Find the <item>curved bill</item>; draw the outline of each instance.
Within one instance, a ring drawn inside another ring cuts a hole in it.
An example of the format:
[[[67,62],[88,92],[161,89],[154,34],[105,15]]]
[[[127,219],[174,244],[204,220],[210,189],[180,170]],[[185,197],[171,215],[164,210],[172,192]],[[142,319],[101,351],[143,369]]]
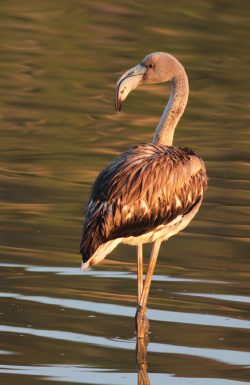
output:
[[[122,104],[130,92],[134,89],[142,82],[143,76],[144,75],[146,71],[146,67],[145,67],[140,64],[138,64],[138,65],[129,70],[118,80],[116,88],[116,93],[115,108],[118,113],[121,109]]]

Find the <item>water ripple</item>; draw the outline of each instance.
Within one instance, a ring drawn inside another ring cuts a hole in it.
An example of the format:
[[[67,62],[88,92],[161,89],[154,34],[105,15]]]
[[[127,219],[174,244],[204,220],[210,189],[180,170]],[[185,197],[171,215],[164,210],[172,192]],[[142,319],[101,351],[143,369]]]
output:
[[[78,333],[63,331],[53,330],[37,329],[4,325],[2,325],[0,329],[1,332],[10,333],[23,334],[53,339],[73,342],[105,347],[106,348],[129,350],[135,350],[135,340],[127,340],[109,339],[104,337],[88,335]],[[232,365],[239,365],[250,366],[250,352],[244,352],[222,349],[200,348],[157,343],[151,342],[148,347],[149,352],[165,354],[171,354],[192,356],[201,357]]]
[[[0,267],[15,268],[21,268],[29,272],[52,273],[59,275],[67,275],[71,276],[82,275],[83,277],[83,274],[80,270],[73,267],[42,266],[28,265],[20,264],[0,263]],[[101,278],[132,279],[137,280],[137,275],[133,273],[128,272],[114,271],[104,271],[91,270],[84,272],[84,276],[88,276]],[[164,275],[154,275],[153,278],[154,281],[163,282],[190,282],[218,284],[227,284],[229,283],[224,281],[208,280],[204,279],[182,278],[177,278]]]
[[[248,296],[231,295],[225,294],[219,294],[201,293],[193,293],[179,292],[174,294],[196,297],[209,298],[219,300],[229,301],[241,303],[250,303],[250,297]]]
[[[23,301],[29,301],[52,305],[84,311],[88,311],[108,315],[130,317],[134,317],[135,313],[134,307],[107,303],[84,301],[86,300],[78,300],[61,298],[57,298],[41,296],[29,296],[12,293],[0,293],[0,297],[5,298],[12,298]],[[188,313],[154,309],[148,309],[148,315],[151,320],[157,321],[179,323],[208,326],[224,327],[242,329],[250,329],[250,321],[227,317],[205,314]]]
[[[17,353],[10,351],[4,350],[0,350],[0,355],[10,355],[17,354]]]
[[[42,365],[32,366],[10,365],[0,365],[0,373],[14,374],[19,375],[28,375],[42,377],[52,380],[70,383],[83,383],[103,385],[124,385],[136,383],[137,375],[136,373],[124,372],[116,372],[111,370],[97,369],[92,367],[65,365]],[[249,385],[249,382],[216,378],[185,378],[175,377],[171,374],[157,373],[149,373],[151,384],[186,385],[190,384],[195,385]]]

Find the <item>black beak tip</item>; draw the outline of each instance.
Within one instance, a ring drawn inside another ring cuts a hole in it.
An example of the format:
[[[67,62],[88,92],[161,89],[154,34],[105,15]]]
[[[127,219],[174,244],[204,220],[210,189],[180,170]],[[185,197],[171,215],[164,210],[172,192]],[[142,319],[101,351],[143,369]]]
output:
[[[120,101],[116,101],[115,106],[115,108],[116,112],[120,112],[121,110],[122,103]]]

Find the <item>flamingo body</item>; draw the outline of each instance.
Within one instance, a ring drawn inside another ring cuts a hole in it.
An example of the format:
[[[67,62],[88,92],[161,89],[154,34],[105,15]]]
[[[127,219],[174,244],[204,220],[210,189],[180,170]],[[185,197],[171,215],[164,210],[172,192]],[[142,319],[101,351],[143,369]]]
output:
[[[133,245],[155,242],[157,240],[165,240],[185,228],[197,212],[207,186],[207,178],[204,163],[192,150],[159,144],[148,143],[140,145],[132,148],[115,158],[112,163],[101,172],[94,183],[87,208],[82,240],[80,249],[83,257],[83,270],[99,262],[121,242]]]

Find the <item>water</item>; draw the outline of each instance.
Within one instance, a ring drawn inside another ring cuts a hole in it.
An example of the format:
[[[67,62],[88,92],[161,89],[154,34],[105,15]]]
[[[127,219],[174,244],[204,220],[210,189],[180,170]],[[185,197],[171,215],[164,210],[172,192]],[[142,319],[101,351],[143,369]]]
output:
[[[137,383],[137,369],[147,384],[241,385],[250,383],[250,341],[249,186],[248,170],[249,154],[249,24],[250,4],[246,1],[156,1],[70,1],[50,2],[46,0],[33,2],[1,1],[0,30],[1,177],[1,260],[1,327],[0,366],[1,384],[63,384],[128,385]],[[116,155],[131,145],[150,141],[169,91],[164,85],[147,86],[130,95],[121,114],[114,113],[114,86],[119,76],[148,53],[157,50],[171,52],[182,61],[188,73],[191,91],[188,106],[176,132],[175,143],[193,148],[205,159],[209,177],[209,188],[200,212],[187,229],[162,246],[149,300],[150,336],[147,359],[149,365],[136,365],[135,358],[134,316],[136,303],[136,266],[135,249],[122,245],[102,264],[84,275],[79,272],[80,262],[78,250],[83,212],[93,180],[101,169]]]

